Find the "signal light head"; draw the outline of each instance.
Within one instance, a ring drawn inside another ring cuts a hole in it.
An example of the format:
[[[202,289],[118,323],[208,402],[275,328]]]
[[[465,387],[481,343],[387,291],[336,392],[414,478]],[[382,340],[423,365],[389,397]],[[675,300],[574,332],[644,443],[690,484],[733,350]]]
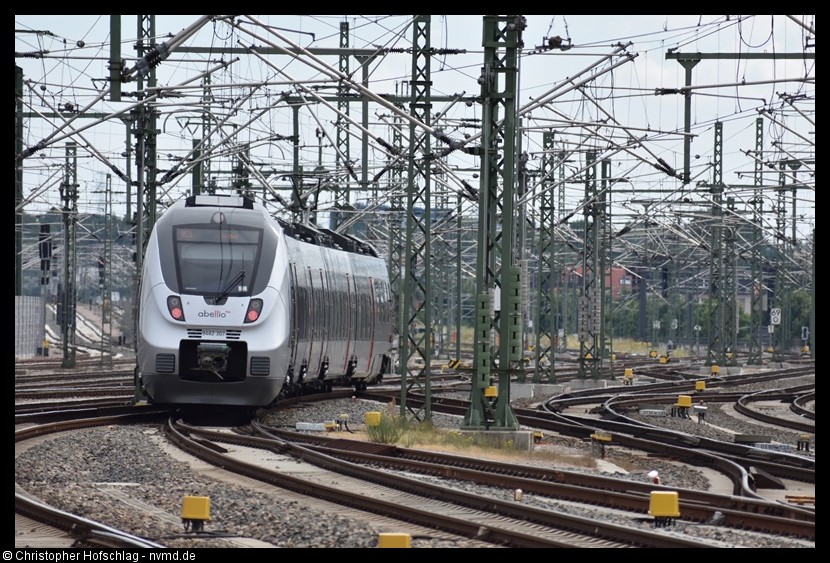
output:
[[[244,322],[245,324],[254,322],[258,320],[261,314],[262,310],[263,303],[262,299],[251,299],[248,306],[245,317]]]
[[[170,315],[174,320],[184,322],[185,318],[180,297],[175,295],[172,295],[167,298],[167,305],[168,311]]]

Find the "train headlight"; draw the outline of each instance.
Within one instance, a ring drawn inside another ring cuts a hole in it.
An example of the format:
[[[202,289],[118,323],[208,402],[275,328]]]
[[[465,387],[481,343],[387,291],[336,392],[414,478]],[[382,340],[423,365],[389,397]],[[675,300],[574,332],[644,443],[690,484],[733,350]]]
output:
[[[175,295],[167,297],[167,303],[168,311],[171,317],[175,320],[184,322],[185,318],[180,297]]]
[[[258,320],[261,314],[263,303],[262,299],[251,299],[249,303],[247,311],[245,317],[244,323],[250,323],[254,322]]]

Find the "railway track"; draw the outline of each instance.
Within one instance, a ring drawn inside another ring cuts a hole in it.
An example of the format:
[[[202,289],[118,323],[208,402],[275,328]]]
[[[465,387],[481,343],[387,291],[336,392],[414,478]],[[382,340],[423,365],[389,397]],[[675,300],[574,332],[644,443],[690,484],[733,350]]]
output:
[[[400,472],[412,472],[442,478],[473,482],[509,490],[520,490],[524,493],[646,514],[649,506],[650,496],[653,491],[678,491],[681,511],[684,519],[702,523],[711,521],[717,517],[723,526],[815,540],[815,512],[756,499],[744,499],[737,497],[637,482],[599,475],[494,461],[380,444],[367,444],[363,442],[330,438],[325,436],[274,429],[255,425],[256,432],[303,444],[319,452],[356,462],[390,468]]]
[[[507,490],[522,489],[526,494],[584,504],[643,513],[648,493],[655,488],[645,484],[617,483],[616,488],[609,482],[601,483],[593,477],[585,476],[566,480],[563,476],[566,472],[553,472],[558,477],[554,482],[525,468],[521,471],[470,460],[446,461],[437,456],[425,459],[421,453],[416,454],[393,448],[394,454],[362,451],[367,445],[347,447],[315,442],[307,436],[301,438],[283,434],[273,429],[248,430],[243,438],[273,441],[267,448],[271,455],[284,455],[287,449],[302,451],[303,464],[316,456],[322,456],[326,464],[346,463],[347,467],[368,464],[387,469],[381,472],[386,480],[390,471],[413,473],[419,471],[433,479],[452,477],[453,481],[466,481]],[[408,520],[414,529],[429,530],[437,536],[470,538],[497,546],[568,546],[605,547],[612,546],[655,547],[645,539],[618,539],[610,532],[598,539],[595,534],[581,537],[578,524],[559,524],[561,537],[552,531],[541,533],[550,523],[538,524],[539,514],[511,514],[517,502],[505,501],[504,513],[504,531],[484,526],[485,522],[493,521],[493,498],[485,498],[482,512],[490,516],[479,521],[479,525],[473,533],[469,523],[477,521],[469,516],[477,508],[468,497],[461,503],[459,520],[467,521],[467,525],[457,522],[418,522],[409,517],[391,515],[389,519]],[[814,538],[814,509],[788,507],[764,502],[759,499],[727,497],[721,498],[698,491],[681,490],[681,500],[684,520],[706,522],[718,515],[722,526],[766,532],[807,539]],[[63,416],[75,419],[60,428],[89,428],[96,424],[94,413],[111,412],[113,417],[122,411],[133,417],[143,416],[156,421],[162,416],[169,416],[169,411],[150,412],[147,407],[139,414],[134,406],[115,402],[92,403],[88,400],[75,399],[66,413],[60,414],[61,409],[48,403],[20,405],[15,423],[37,425],[17,430],[16,441],[57,431],[56,421]],[[251,444],[241,446],[237,441],[240,437],[226,431],[212,436],[211,431],[178,424],[168,426],[183,436],[177,440],[192,440],[203,450],[199,457],[219,454],[228,442],[239,448],[254,448]],[[354,392],[350,390],[342,390],[319,398],[346,397]],[[225,458],[212,463],[228,468],[235,464],[233,460]],[[326,501],[346,506],[359,501],[335,500]],[[452,513],[451,509],[445,506],[436,510],[440,516]],[[257,481],[266,482],[279,479],[273,475]],[[406,488],[399,484],[390,487],[397,491]],[[318,397],[296,398],[297,403]],[[529,528],[533,530],[530,538],[523,538]],[[373,483],[369,489],[377,491],[378,483]],[[428,484],[416,479],[419,488]],[[423,497],[421,502],[413,501],[414,506],[424,505]],[[613,499],[600,504],[600,497]],[[99,424],[114,424],[111,417],[108,421]],[[335,479],[356,478],[349,475]],[[348,488],[358,488],[352,482]],[[597,521],[589,519],[595,527]],[[375,517],[384,517],[374,512]],[[535,417],[539,412],[531,411]]]
[[[301,444],[281,439],[262,427],[253,427],[258,436],[243,436],[201,429],[177,423],[165,427],[169,437],[196,456],[250,477],[335,502],[341,503],[467,537],[508,547],[712,547],[705,542],[681,537],[668,537],[663,533],[650,530],[638,530],[613,524],[540,509],[494,498],[477,495],[372,468],[365,465],[336,459],[327,452],[316,451]],[[284,453],[325,470],[325,476],[308,479],[306,470],[295,474],[271,470],[234,459],[210,444],[230,444]]]
[[[534,410],[516,408],[513,412],[524,427],[545,430],[555,434],[569,436],[589,442],[597,432],[606,432],[616,446],[665,457],[697,467],[710,467],[728,477],[733,484],[732,494],[741,497],[764,500],[755,490],[753,472],[762,471],[784,478],[807,483],[815,483],[814,459],[754,448],[750,446],[713,440],[651,426],[644,426],[637,422],[622,422],[597,418],[567,416]],[[443,398],[432,401],[432,411],[463,415],[468,408],[469,401]],[[411,396],[410,401],[417,404],[418,398]],[[376,399],[382,402],[384,396],[378,395]]]

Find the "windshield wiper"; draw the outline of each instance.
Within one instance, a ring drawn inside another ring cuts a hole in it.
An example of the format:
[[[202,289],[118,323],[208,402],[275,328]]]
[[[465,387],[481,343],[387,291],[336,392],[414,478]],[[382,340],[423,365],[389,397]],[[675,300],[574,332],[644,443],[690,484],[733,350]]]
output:
[[[244,279],[245,275],[245,269],[243,268],[229,282],[219,295],[213,298],[213,304],[215,305],[227,298],[229,294],[237,284],[241,283]]]

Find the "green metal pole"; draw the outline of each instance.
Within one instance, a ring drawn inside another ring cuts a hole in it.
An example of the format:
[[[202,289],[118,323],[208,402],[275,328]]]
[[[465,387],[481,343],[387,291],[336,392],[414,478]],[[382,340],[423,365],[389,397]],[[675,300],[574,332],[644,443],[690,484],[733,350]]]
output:
[[[407,344],[401,348],[404,376],[401,381],[401,412],[403,416],[408,408],[420,420],[431,421],[431,383],[430,379],[431,359],[432,315],[431,228],[431,172],[427,155],[431,155],[431,137],[410,123],[409,170],[408,174],[406,244],[405,256],[407,260],[404,288],[404,309],[407,322],[406,334],[401,337],[407,339]],[[413,39],[410,113],[428,126],[431,122],[430,31],[431,16],[419,15],[413,20]],[[406,404],[409,388],[420,385],[425,398],[423,412],[417,412]],[[415,368],[418,372],[412,381],[407,381],[406,376],[410,358],[422,358],[424,366]],[[424,332],[414,333],[410,330],[413,326],[425,328]]]
[[[510,378],[517,370],[521,361],[521,295],[520,270],[514,264],[514,208],[516,157],[518,74],[518,52],[522,45],[521,35],[527,24],[524,16],[484,16],[483,44],[484,48],[484,64],[480,79],[482,104],[482,148],[476,293],[477,297],[476,343],[470,408],[465,417],[463,427],[506,430],[518,428],[519,424],[510,406]],[[500,292],[500,311],[491,313],[490,309],[498,283]],[[498,348],[491,352],[491,333],[494,328],[498,329],[499,339]],[[499,377],[495,398],[492,393],[491,374],[494,370]],[[501,233],[498,229],[497,215],[501,206]],[[494,357],[498,357],[498,368],[491,363]],[[503,123],[498,119],[503,108]]]

